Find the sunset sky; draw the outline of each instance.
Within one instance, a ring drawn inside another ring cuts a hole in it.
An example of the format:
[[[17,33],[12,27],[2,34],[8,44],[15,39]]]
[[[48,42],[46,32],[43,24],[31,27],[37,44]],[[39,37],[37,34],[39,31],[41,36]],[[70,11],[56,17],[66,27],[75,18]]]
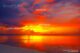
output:
[[[39,23],[37,22],[42,23],[47,23],[54,24],[55,23],[62,24],[65,23],[63,24],[67,23],[76,24],[80,24],[80,17],[79,13],[80,15],[79,8],[80,10],[79,4],[80,6],[79,2],[80,2],[79,0],[38,0],[40,1],[36,0],[0,0],[0,25],[16,26],[26,25],[26,24],[30,23],[34,24],[32,23]]]
[[[80,6],[79,8],[80,3],[79,5],[80,0],[0,0],[0,30],[2,26],[3,27],[17,27],[21,28],[19,27],[23,28],[28,25],[34,25],[35,23],[35,27],[40,24],[46,25],[44,24],[50,24],[54,29],[54,26],[58,27],[59,30],[59,27],[62,27],[65,31],[64,27],[70,27],[70,28],[72,27],[71,31],[72,30],[73,32],[73,29],[78,29],[78,33],[79,33],[80,25],[80,10],[79,12]],[[41,27],[37,27],[39,28],[43,27],[41,25]],[[48,25],[45,26],[48,27]],[[44,29],[45,27],[43,25]],[[70,29],[68,28],[67,28],[65,29]],[[34,28],[33,30],[35,30]],[[30,29],[31,31],[31,28]]]
[[[2,44],[14,46],[28,48],[28,49],[30,48],[39,50],[42,49],[40,50],[45,50],[47,52],[52,50],[54,52],[50,52],[52,53],[59,50],[59,51],[65,49],[69,48],[68,49],[72,48],[71,51],[75,48],[79,48],[80,50],[80,0],[0,0],[0,44]],[[26,53],[26,50],[24,49],[22,49],[10,47],[5,47],[4,45],[0,45],[0,52],[1,53],[1,52],[6,53],[6,51],[10,50],[10,48],[12,48],[11,49],[10,53],[13,51],[18,51],[24,53],[24,50]],[[32,52],[36,53],[35,51],[31,50],[27,51],[29,53],[29,52],[34,53]],[[51,48],[46,48],[49,46]],[[53,49],[52,47],[53,45]],[[39,53],[38,51],[37,53]],[[59,53],[58,51],[57,53]]]

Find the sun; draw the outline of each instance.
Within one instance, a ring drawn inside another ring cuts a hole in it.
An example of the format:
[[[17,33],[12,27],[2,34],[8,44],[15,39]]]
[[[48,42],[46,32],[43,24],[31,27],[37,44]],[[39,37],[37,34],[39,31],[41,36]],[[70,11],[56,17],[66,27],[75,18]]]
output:
[[[41,33],[46,32],[50,31],[50,28],[47,24],[47,26],[40,24],[36,24],[38,25],[29,25],[22,27],[22,30],[25,31],[30,30],[36,32],[43,32]]]
[[[32,30],[35,32],[44,32],[44,30],[43,26],[39,25],[33,25],[35,26],[31,27],[31,31]]]

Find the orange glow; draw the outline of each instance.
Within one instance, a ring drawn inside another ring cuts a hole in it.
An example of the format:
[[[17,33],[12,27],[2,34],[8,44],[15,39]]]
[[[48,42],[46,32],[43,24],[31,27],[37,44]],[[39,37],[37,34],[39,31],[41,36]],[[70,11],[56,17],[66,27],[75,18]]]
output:
[[[45,0],[48,2],[53,2],[55,0]]]
[[[32,36],[24,36],[20,37],[22,38],[24,43],[39,43],[42,42],[44,37],[43,36],[39,36],[33,35],[35,36],[30,35]],[[29,41],[30,41],[31,42],[29,42]]]
[[[42,36],[30,36],[30,40],[32,41],[29,41],[34,43],[35,42],[42,42],[44,37]]]
[[[35,32],[47,32],[51,30],[51,29],[47,24],[47,27],[43,27],[45,26],[41,24],[37,25],[31,25],[22,27],[23,31],[30,30],[34,31]]]
[[[52,34],[58,33],[56,34],[60,33],[64,33],[62,34],[67,33],[73,33],[78,31],[78,28],[77,27],[69,26],[65,27],[67,26],[52,26],[48,24],[35,24],[37,25],[33,24],[35,25],[27,25],[22,27],[22,30],[25,31],[30,30],[34,32],[45,33],[49,32],[47,33],[54,33]]]
[[[0,27],[0,30],[2,34],[5,33],[3,34],[8,34],[8,30],[12,29],[12,32],[11,33],[26,34],[78,34],[76,33],[80,34],[79,33],[80,26],[75,26],[77,25],[73,26],[74,25],[67,26],[69,25],[65,26],[67,25],[61,26],[49,24],[26,24],[25,26],[19,27],[12,27],[6,28],[8,27],[4,28],[6,27]]]
[[[70,46],[68,47],[73,47],[71,46],[76,47],[78,46],[79,47],[80,45],[79,41],[80,37],[79,39],[80,36],[70,35],[66,36],[68,35],[50,35],[52,36],[48,35],[23,35],[21,41],[22,39],[22,44],[26,46],[27,47],[35,48],[41,50],[45,50],[46,48],[44,47],[51,46],[61,46],[65,47],[63,46],[67,47]]]
[[[56,35],[50,36],[38,35],[34,35],[26,36],[27,35],[23,36],[22,37],[23,42],[31,45],[33,44],[37,45],[38,43],[40,45],[41,44],[45,45],[43,44],[52,45],[56,45],[54,44],[59,45],[63,45],[61,44],[68,45],[76,45],[80,44],[79,41],[79,37],[77,36],[71,36],[73,35],[67,36],[60,35],[58,36],[59,35],[55,36]]]
[[[24,40],[21,42],[28,43],[29,37],[27,36],[23,36],[20,38]]]

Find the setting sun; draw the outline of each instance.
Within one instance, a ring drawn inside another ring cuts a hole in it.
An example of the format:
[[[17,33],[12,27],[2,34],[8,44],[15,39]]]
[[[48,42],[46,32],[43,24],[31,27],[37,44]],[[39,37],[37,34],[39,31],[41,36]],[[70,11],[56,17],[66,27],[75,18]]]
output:
[[[36,24],[32,25],[28,25],[24,26],[20,29],[23,29],[21,30],[27,33],[27,31],[33,31],[29,33],[32,34],[34,34],[32,32],[36,33],[36,32],[44,34],[42,33],[46,34],[44,33],[51,34],[63,34],[68,33],[66,34],[70,33],[73,33],[78,31],[78,28],[73,26],[54,26],[46,24]]]
[[[31,30],[35,32],[47,32],[51,31],[51,29],[49,25],[45,25],[44,23],[44,25],[40,24],[36,25],[30,25],[22,27],[23,32],[24,31],[29,30]]]

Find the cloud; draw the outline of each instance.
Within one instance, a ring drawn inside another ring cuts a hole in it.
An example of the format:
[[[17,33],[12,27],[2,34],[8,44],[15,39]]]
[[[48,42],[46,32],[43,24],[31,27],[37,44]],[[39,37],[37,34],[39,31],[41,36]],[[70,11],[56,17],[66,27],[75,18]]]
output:
[[[78,5],[77,5],[79,1],[77,0],[55,0],[51,3],[52,2],[47,2],[47,0],[40,0],[40,2],[39,2],[36,0],[5,0],[0,2],[1,3],[0,6],[3,6],[1,9],[0,7],[0,21],[1,23],[5,23],[9,25],[10,23],[10,26],[12,22],[12,25],[17,25],[14,23],[16,23],[20,24],[25,22],[25,23],[29,22],[27,23],[32,22],[37,22],[40,21],[38,22],[52,23],[52,22],[55,23],[55,22],[58,23],[63,22],[61,23],[69,22],[74,19],[78,17],[79,17],[79,13],[80,15],[79,10],[80,9]],[[40,10],[42,9],[42,11],[36,11],[37,9]],[[46,9],[46,11],[43,11],[43,9]],[[6,5],[4,8],[4,4]]]

